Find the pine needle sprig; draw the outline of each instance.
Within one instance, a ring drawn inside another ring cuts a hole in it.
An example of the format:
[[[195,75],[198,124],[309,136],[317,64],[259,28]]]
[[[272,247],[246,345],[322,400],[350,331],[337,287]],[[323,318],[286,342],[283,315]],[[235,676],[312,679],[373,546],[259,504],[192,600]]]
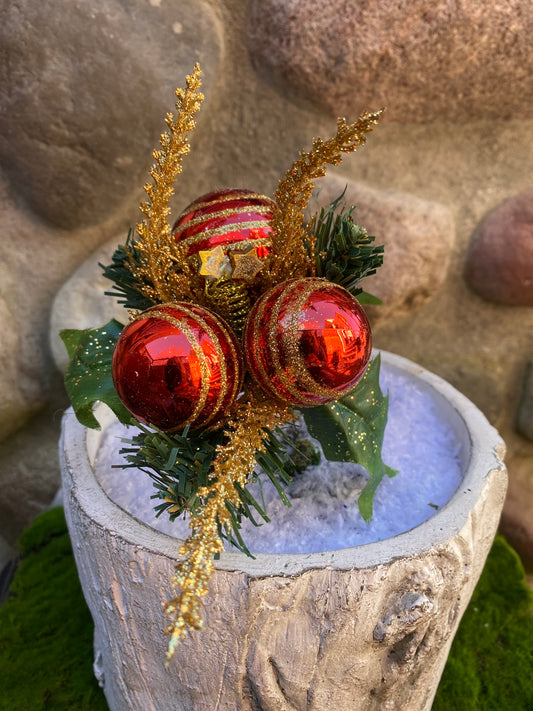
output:
[[[199,109],[204,97],[199,91],[201,70],[197,62],[192,73],[186,80],[186,89],[177,88],[176,93],[177,119],[169,112],[165,120],[167,131],[160,136],[160,148],[153,151],[154,164],[150,170],[153,182],[144,185],[148,200],[141,203],[140,209],[145,217],[136,227],[139,238],[135,244],[139,254],[138,264],[132,259],[130,263],[132,274],[139,283],[142,294],[153,302],[165,303],[170,301],[195,300],[192,282],[193,272],[184,260],[184,256],[172,236],[168,218],[170,213],[169,201],[174,191],[175,180],[182,171],[182,157],[190,152],[187,134],[195,128],[194,115]]]
[[[124,469],[137,469],[143,471],[152,479],[156,493],[152,495],[153,500],[162,501],[154,507],[157,517],[166,512],[172,521],[186,513],[195,513],[202,504],[197,492],[211,483],[209,475],[218,446],[228,441],[221,430],[200,433],[186,430],[182,433],[166,433],[159,430],[151,430],[140,425],[140,432],[129,439],[122,440],[126,446],[120,450],[127,463],[119,466]],[[265,428],[263,439],[264,450],[256,454],[257,465],[273,484],[284,503],[290,506],[284,487],[290,485],[292,473],[298,469],[298,462],[307,460],[305,452],[296,451],[296,457],[289,452],[294,449],[294,443],[283,440],[283,437]],[[239,525],[243,517],[250,519],[254,525],[258,525],[255,514],[264,521],[270,521],[264,501],[258,502],[245,487],[237,486],[240,503],[232,509],[235,519]],[[232,540],[231,529],[221,529],[221,536],[247,555],[251,555],[244,543]],[[258,472],[251,474],[249,482],[260,481]]]
[[[276,205],[273,212],[272,225],[273,229],[271,261],[267,280],[273,285],[294,277],[308,276],[314,274],[314,237],[304,225],[304,212],[311,196],[315,180],[325,175],[327,164],[336,165],[341,162],[343,153],[351,152],[366,142],[366,135],[379,120],[382,111],[377,112],[362,114],[355,123],[349,124],[342,118],[337,119],[337,130],[336,135],[325,141],[319,138],[315,139],[310,152],[303,151],[280,182],[274,196]]]
[[[116,298],[118,303],[131,310],[142,311],[152,306],[156,303],[144,295],[139,284],[132,271],[132,264],[137,268],[141,268],[140,254],[133,236],[133,232],[130,228],[125,245],[119,245],[113,254],[111,264],[107,265],[99,264],[102,269],[103,276],[115,285],[103,294]],[[148,286],[154,287],[151,283],[147,282]]]
[[[156,493],[151,496],[154,500],[163,502],[154,507],[158,518],[162,513],[167,512],[171,521],[181,516],[186,512],[194,513],[203,502],[198,496],[198,490],[209,483],[208,475],[214,458],[217,446],[222,440],[220,432],[202,433],[190,432],[186,429],[181,433],[166,433],[159,430],[150,430],[140,425],[141,432],[124,442],[127,446],[121,449],[120,453],[125,457],[127,463],[120,466],[125,469],[134,468],[142,471],[149,475],[153,482]]]
[[[325,278],[345,288],[354,296],[358,296],[363,291],[359,284],[362,279],[376,273],[383,262],[384,247],[373,245],[375,237],[368,235],[367,230],[355,223],[352,216],[355,206],[348,208],[341,201],[344,196],[344,192],[326,208],[322,208],[319,214],[315,215],[309,226],[315,240],[315,258],[314,263],[316,276]]]

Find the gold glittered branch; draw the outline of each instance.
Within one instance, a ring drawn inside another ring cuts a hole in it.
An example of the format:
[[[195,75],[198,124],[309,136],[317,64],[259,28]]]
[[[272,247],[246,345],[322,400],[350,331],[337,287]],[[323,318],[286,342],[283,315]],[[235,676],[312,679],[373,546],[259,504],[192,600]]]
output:
[[[280,182],[274,196],[276,205],[273,213],[272,224],[273,230],[271,259],[268,280],[273,285],[294,277],[302,277],[312,274],[314,259],[314,239],[304,226],[304,213],[311,196],[315,180],[325,175],[327,164],[336,165],[341,162],[343,153],[351,152],[366,142],[366,135],[378,121],[383,110],[372,113],[363,113],[354,124],[348,124],[344,118],[338,118],[336,135],[327,140],[315,139],[310,152],[303,151]]]
[[[180,587],[180,594],[165,604],[165,612],[173,617],[173,621],[167,628],[170,638],[167,654],[167,664],[171,659],[181,638],[185,637],[191,629],[202,628],[201,609],[201,599],[208,591],[208,581],[214,570],[213,556],[223,551],[223,543],[219,533],[219,528],[231,527],[231,515],[227,503],[236,508],[240,507],[241,503],[236,484],[244,489],[256,465],[256,453],[264,450],[263,440],[265,436],[264,428],[272,429],[295,418],[292,409],[288,406],[273,403],[251,392],[247,403],[241,406],[226,426],[227,443],[219,446],[209,477],[212,483],[199,489],[198,496],[206,502],[196,513],[191,515],[191,534],[180,549],[180,561],[177,565],[172,580],[173,587]]]
[[[196,62],[193,72],[186,80],[186,89],[176,89],[176,104],[177,116],[175,121],[172,113],[168,113],[165,120],[168,129],[160,137],[160,148],[153,151],[154,163],[149,172],[154,182],[145,184],[144,189],[148,197],[147,201],[141,203],[140,210],[146,218],[136,225],[138,239],[136,243],[140,264],[130,260],[130,267],[142,294],[153,301],[163,303],[192,298],[189,270],[182,260],[179,248],[172,237],[170,224],[168,218],[170,212],[169,201],[174,191],[174,183],[177,177],[182,171],[182,157],[190,151],[187,134],[195,128],[194,114],[199,110],[204,97],[199,91],[201,84],[200,78],[201,74],[200,66]]]

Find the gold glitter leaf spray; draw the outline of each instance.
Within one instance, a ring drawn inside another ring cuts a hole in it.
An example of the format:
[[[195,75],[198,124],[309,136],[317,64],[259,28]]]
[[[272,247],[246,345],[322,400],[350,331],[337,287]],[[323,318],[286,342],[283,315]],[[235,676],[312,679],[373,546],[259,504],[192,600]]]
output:
[[[130,262],[130,267],[142,294],[153,301],[163,303],[185,299],[194,300],[191,279],[193,275],[189,267],[184,263],[180,248],[172,237],[168,216],[170,212],[169,200],[174,191],[174,183],[177,177],[182,171],[182,156],[190,152],[190,147],[186,135],[195,128],[194,114],[198,111],[203,100],[203,94],[199,92],[201,70],[197,62],[191,75],[186,78],[186,89],[177,88],[176,93],[176,103],[177,117],[175,121],[171,112],[166,117],[167,131],[160,136],[160,149],[155,149],[152,154],[155,162],[149,171],[154,183],[148,183],[143,187],[149,199],[139,206],[146,219],[136,225],[139,238],[136,247],[140,255],[140,267]]]
[[[310,152],[303,151],[280,182],[274,196],[276,206],[273,213],[272,225],[273,229],[271,263],[268,281],[273,285],[294,277],[302,277],[312,275],[314,259],[314,242],[312,236],[304,227],[304,213],[314,188],[314,180],[325,175],[327,164],[336,165],[342,161],[342,153],[351,152],[366,142],[366,135],[378,121],[383,110],[362,114],[354,124],[348,124],[344,118],[338,118],[336,135],[325,141],[319,138],[315,139]]]
[[[197,629],[202,628],[201,611],[201,599],[208,591],[207,583],[214,570],[213,556],[223,551],[223,542],[219,534],[219,528],[231,527],[231,515],[228,505],[238,508],[241,503],[236,485],[245,488],[256,464],[256,453],[264,450],[265,428],[273,429],[295,417],[290,407],[268,401],[264,397],[251,392],[247,403],[243,403],[226,425],[227,443],[219,446],[209,477],[212,483],[198,490],[198,496],[205,502],[203,507],[191,517],[191,534],[180,550],[181,560],[172,579],[173,586],[181,589],[176,597],[165,604],[165,612],[173,617],[173,621],[166,629],[171,636],[167,654],[167,664],[172,658],[180,639],[186,636],[190,628]]]

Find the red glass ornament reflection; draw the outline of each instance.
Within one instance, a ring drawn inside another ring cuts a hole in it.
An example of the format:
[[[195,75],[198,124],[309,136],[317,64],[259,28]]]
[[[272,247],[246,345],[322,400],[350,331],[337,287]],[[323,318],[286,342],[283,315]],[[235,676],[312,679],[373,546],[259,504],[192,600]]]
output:
[[[145,311],[124,328],[117,342],[112,361],[113,378],[118,395],[128,410],[140,421],[166,431],[176,431],[188,424],[193,428],[215,424],[237,397],[242,382],[243,368],[239,345],[231,329],[217,316],[207,309],[195,305],[179,303],[155,306]]]
[[[264,391],[277,398],[299,406],[312,406],[336,400],[354,387],[363,374],[371,354],[371,330],[366,314],[356,299],[343,288],[318,278],[289,280],[275,287],[257,301],[250,314],[243,338],[243,345],[249,371]]]
[[[269,253],[270,239],[272,231],[270,224],[274,202],[269,198],[249,190],[232,188],[211,192],[198,198],[186,208],[176,222],[172,230],[177,242],[184,242],[188,247],[187,257],[196,254],[200,251],[207,251],[219,246],[236,245],[240,251],[244,251],[258,241],[264,241],[261,247],[263,257]]]

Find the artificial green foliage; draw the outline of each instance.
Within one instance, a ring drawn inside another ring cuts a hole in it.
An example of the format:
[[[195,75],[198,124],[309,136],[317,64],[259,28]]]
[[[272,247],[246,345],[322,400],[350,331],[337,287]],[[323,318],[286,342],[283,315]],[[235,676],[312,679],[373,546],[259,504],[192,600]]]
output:
[[[140,426],[141,432],[133,438],[124,451],[129,467],[136,467],[148,472],[154,483],[157,515],[168,514],[172,520],[186,512],[194,514],[202,503],[197,496],[199,488],[206,485],[217,446],[225,441],[220,431],[168,434],[141,426],[122,404],[114,387],[112,376],[112,355],[123,325],[113,320],[101,328],[62,331],[61,336],[68,350],[70,363],[65,375],[65,385],[78,420],[85,426],[100,429],[92,407],[99,401],[108,405],[122,423]],[[381,448],[389,401],[381,395],[378,382],[379,360],[377,365],[370,365],[362,381],[354,391],[335,403],[305,411],[306,421],[312,432],[322,443],[326,457],[360,462],[371,474],[371,479],[359,497],[359,508],[367,521],[371,518],[374,492],[385,474],[395,474],[381,461]],[[383,247],[372,246],[373,239],[364,229],[354,224],[352,217],[353,207],[347,210],[342,203],[343,193],[315,218],[311,226],[316,238],[316,273],[346,288],[362,302],[375,303],[380,301],[362,291],[358,284],[364,277],[374,273],[383,262]],[[104,275],[114,286],[107,294],[115,297],[128,308],[142,311],[154,304],[141,294],[131,268],[140,265],[140,257],[131,229],[126,242],[115,250],[110,266],[102,266]],[[273,483],[285,504],[290,505],[285,489],[295,471],[303,468],[302,453],[308,447],[288,442],[282,431],[276,433],[265,431],[265,451],[258,453],[257,463]],[[243,515],[256,524],[269,520],[262,500],[257,502],[246,488],[239,490],[239,508],[229,508],[232,528],[222,532],[223,537],[244,552],[249,553],[239,531]],[[371,396],[371,388],[377,394],[374,400]]]
[[[0,711],[108,711],[105,699],[94,678],[92,668],[93,624],[81,592],[62,509],[54,509],[37,518],[21,539],[23,558],[11,587],[10,595],[0,610]],[[531,711],[533,704],[533,594],[525,582],[523,569],[517,555],[502,537],[497,537],[490,552],[483,572],[459,627],[431,711]]]
[[[92,668],[93,650],[93,624],[81,591],[62,508],[56,508],[39,517],[21,538],[22,557],[7,599],[0,610],[0,711],[108,711],[105,698],[94,677]]]
[[[379,299],[363,291],[359,284],[363,278],[374,274],[383,262],[384,247],[372,245],[375,237],[369,235],[364,228],[354,223],[352,216],[355,207],[346,208],[341,202],[344,197],[344,192],[326,208],[322,208],[319,214],[315,215],[310,225],[310,231],[315,235],[315,264],[316,276],[325,278],[345,288],[362,303],[381,304]]]
[[[150,476],[154,484],[155,492],[151,497],[161,502],[154,507],[158,516],[167,511],[171,521],[182,515],[187,511],[194,513],[202,502],[197,496],[198,488],[208,485],[208,474],[214,457],[217,444],[221,442],[220,434],[214,433],[202,437],[185,429],[183,433],[165,433],[159,430],[152,431],[140,425],[141,431],[125,442],[127,446],[120,450],[128,463],[122,468],[138,468]]]
[[[133,237],[133,231],[130,229],[125,245],[119,245],[113,254],[111,265],[99,265],[103,271],[103,276],[113,282],[114,286],[104,294],[117,298],[119,304],[123,304],[127,308],[135,310],[144,311],[155,303],[143,295],[139,290],[139,285],[132,273],[130,265],[139,265],[140,256]]]
[[[105,402],[113,411],[121,423],[133,425],[136,421],[123,405],[116,392],[113,382],[111,370],[112,357],[116,343],[124,326],[114,319],[101,328],[81,330],[67,329],[59,332],[68,352],[70,362],[65,374],[65,386],[77,418],[84,426],[95,429],[101,428],[92,411],[95,402]]]
[[[366,521],[372,519],[373,503],[375,491],[385,475],[391,477],[398,473],[383,462],[381,453],[388,411],[388,396],[384,396],[379,386],[380,357],[379,355],[368,364],[362,379],[352,391],[338,400],[318,407],[303,410],[304,418],[310,433],[321,443],[326,458],[335,461],[351,461],[362,465],[370,475],[370,479],[360,494],[358,501],[359,510]]]
[[[122,468],[139,468],[150,476],[154,484],[155,491],[152,498],[159,502],[154,508],[158,516],[166,512],[172,521],[187,512],[194,514],[206,501],[198,496],[199,489],[212,483],[208,477],[217,447],[227,441],[223,429],[202,432],[185,430],[181,433],[166,433],[158,430],[152,431],[140,425],[141,431],[125,442],[126,446],[121,451],[127,462]],[[265,430],[264,451],[257,453],[257,463],[273,484],[285,504],[291,506],[284,487],[290,484],[292,474],[297,468],[295,462],[296,456],[300,464],[306,457],[305,452],[294,449],[294,444],[286,441],[281,430],[276,433]],[[243,516],[249,519],[255,525],[260,525],[260,520],[270,522],[263,499],[257,502],[248,489],[236,486],[240,500],[239,508],[227,503],[233,527],[219,530],[221,536],[242,552],[251,555],[240,533],[241,523]],[[255,473],[250,481],[260,481]]]

